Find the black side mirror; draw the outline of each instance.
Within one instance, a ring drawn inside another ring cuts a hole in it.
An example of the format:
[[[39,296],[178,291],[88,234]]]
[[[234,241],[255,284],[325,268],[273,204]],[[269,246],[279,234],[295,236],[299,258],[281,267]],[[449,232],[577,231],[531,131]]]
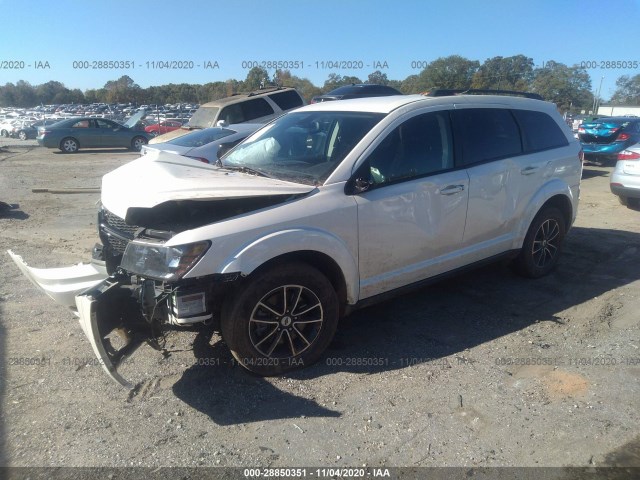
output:
[[[355,193],[363,193],[367,191],[373,184],[373,182],[368,179],[362,178],[363,177],[359,177],[355,179],[354,184],[354,189]]]

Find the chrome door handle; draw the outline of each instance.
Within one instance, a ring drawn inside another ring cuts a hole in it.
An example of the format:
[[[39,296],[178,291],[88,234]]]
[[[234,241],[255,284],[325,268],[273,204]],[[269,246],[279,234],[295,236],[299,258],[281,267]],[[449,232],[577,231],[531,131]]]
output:
[[[464,191],[464,185],[450,185],[440,190],[440,194],[445,195],[450,195],[458,193]]]

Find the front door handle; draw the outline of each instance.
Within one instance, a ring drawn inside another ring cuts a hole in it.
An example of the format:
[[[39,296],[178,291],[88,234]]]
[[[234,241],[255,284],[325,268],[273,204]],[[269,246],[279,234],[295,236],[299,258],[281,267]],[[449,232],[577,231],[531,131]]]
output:
[[[440,194],[445,195],[451,195],[464,191],[464,185],[450,185],[440,190]]]

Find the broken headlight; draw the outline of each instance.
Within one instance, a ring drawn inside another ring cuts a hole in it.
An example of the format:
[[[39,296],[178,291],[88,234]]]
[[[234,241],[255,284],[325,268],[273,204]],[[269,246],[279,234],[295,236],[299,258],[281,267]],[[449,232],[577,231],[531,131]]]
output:
[[[127,245],[120,267],[128,272],[137,274],[143,277],[153,279],[172,282],[182,278],[202,257],[210,246],[210,242],[206,241],[176,246],[168,246],[132,241]]]

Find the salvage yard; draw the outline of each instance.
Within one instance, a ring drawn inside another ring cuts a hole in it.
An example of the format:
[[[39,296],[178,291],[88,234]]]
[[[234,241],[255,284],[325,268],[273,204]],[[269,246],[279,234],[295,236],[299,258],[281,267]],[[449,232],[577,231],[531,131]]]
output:
[[[1,139],[0,144],[0,200],[16,207],[0,214],[0,465],[11,466],[389,466],[640,466],[640,212],[621,206],[609,190],[610,167],[585,164],[578,218],[567,239],[557,272],[538,280],[522,279],[503,264],[489,266],[358,312],[343,321],[327,353],[316,365],[282,377],[258,378],[236,365],[219,335],[206,327],[167,334],[164,353],[143,345],[120,369],[137,386],[129,392],[110,380],[98,364],[74,314],[53,303],[21,274],[5,251],[11,249],[34,267],[59,267],[89,260],[96,236],[95,214],[99,193],[32,193],[33,188],[64,189],[99,187],[101,175],[139,156],[125,150],[87,150],[70,156],[36,146],[36,142]]]

